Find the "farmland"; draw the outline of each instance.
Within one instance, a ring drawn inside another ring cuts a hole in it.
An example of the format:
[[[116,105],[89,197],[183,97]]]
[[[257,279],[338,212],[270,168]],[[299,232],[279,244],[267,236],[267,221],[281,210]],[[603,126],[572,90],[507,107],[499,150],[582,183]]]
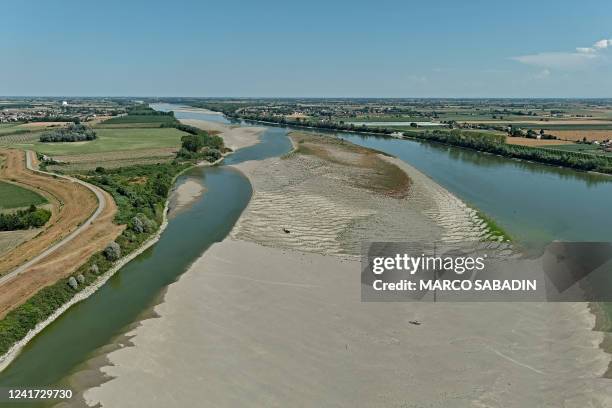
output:
[[[138,105],[127,108],[127,115],[125,115],[114,117],[101,123],[100,126],[127,125],[135,125],[133,124],[145,125],[142,127],[151,127],[170,126],[178,123],[173,114],[165,112],[156,111],[145,105]]]
[[[173,128],[146,129],[136,128],[114,128],[112,129],[96,129],[97,139],[90,141],[66,143],[44,143],[38,142],[17,144],[13,147],[27,148],[35,151],[39,153],[51,156],[65,156],[98,153],[103,153],[123,151],[131,151],[145,149],[156,149],[179,148],[181,143],[180,139],[185,133]]]
[[[355,131],[441,142],[499,154],[510,157],[531,160],[583,170],[592,170],[607,173],[612,173],[611,151],[612,147],[612,100],[604,99],[579,100],[551,99],[344,99],[310,99],[306,98],[286,99],[203,99],[195,100],[175,98],[167,101],[218,111],[230,117],[257,121],[274,122],[283,125],[317,128],[333,131]],[[583,142],[577,146],[571,146],[578,141]],[[566,146],[560,149],[554,149],[558,146]]]
[[[46,199],[33,191],[8,182],[0,181],[0,211],[8,209],[12,209],[30,206],[31,205],[38,205],[47,203]]]

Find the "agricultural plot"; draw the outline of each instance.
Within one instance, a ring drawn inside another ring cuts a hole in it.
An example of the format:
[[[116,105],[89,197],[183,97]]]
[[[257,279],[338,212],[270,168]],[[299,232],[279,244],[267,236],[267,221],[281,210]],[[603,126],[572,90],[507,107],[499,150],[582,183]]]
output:
[[[178,150],[181,143],[181,139],[186,133],[173,128],[144,129],[140,128],[118,128],[116,129],[96,129],[97,139],[90,141],[63,143],[43,143],[39,142],[27,143],[16,145],[18,147],[31,149],[39,153],[48,155],[53,157],[112,152],[174,148]]]
[[[101,126],[109,125],[140,124],[154,124],[158,125],[165,124],[170,124],[177,123],[173,116],[167,115],[126,115],[112,118],[101,123]]]
[[[54,158],[63,164],[55,165],[50,165],[46,168],[51,171],[57,171],[65,173],[77,173],[92,170],[98,167],[103,167],[107,169],[111,169],[139,164],[153,164],[170,162],[176,155],[176,147],[168,148],[120,151],[104,153],[98,153],[64,156],[55,156]]]
[[[0,136],[32,132],[42,131],[47,130],[51,128],[56,128],[64,126],[67,122],[30,122],[32,123],[14,124],[3,124],[0,127]]]
[[[560,150],[570,152],[578,152],[582,153],[598,155],[602,155],[612,157],[612,152],[607,152],[603,150],[600,146],[592,144],[581,144],[576,143],[572,144],[567,144],[555,146],[554,147],[555,150]]]
[[[32,143],[39,140],[41,134],[37,132],[36,133],[27,131],[22,133],[16,133],[8,135],[0,135],[0,145],[7,146],[17,144]]]
[[[592,130],[581,128],[583,129],[571,130],[566,129],[564,130],[551,130],[547,132],[554,135],[560,139],[574,141],[580,141],[585,138],[590,141],[602,141],[612,139],[612,129],[604,130]]]
[[[523,137],[506,137],[506,143],[514,145],[529,146],[536,147],[540,147],[553,146],[558,147],[567,145],[568,142],[563,140],[549,139],[535,139]]]
[[[38,205],[48,203],[45,198],[33,191],[8,182],[0,181],[0,211],[10,209],[25,207],[32,205]]]

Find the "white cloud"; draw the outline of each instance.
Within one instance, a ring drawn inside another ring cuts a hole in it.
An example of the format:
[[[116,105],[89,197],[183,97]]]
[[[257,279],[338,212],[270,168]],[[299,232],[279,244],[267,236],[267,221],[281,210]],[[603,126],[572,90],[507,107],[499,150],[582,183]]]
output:
[[[604,49],[610,46],[612,46],[612,39],[603,39],[601,40],[596,42],[593,46],[594,48],[599,49]]]
[[[601,57],[600,51],[612,46],[612,39],[603,39],[593,44],[591,47],[579,47],[573,52],[545,52],[534,54],[512,57],[511,59],[515,60],[524,64],[545,68],[562,69],[578,69],[586,66]]]

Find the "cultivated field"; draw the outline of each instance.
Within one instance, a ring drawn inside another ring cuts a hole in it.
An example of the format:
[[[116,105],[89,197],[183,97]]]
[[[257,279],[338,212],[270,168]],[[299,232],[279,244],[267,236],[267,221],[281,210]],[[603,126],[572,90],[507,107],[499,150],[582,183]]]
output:
[[[25,144],[32,143],[38,141],[40,137],[40,133],[36,132],[31,132],[27,132],[10,134],[8,135],[0,135],[0,146],[11,146],[17,144]]]
[[[560,139],[572,141],[581,141],[585,138],[590,141],[602,141],[612,139],[612,129],[608,130],[581,130],[550,130],[547,132],[556,136]]]
[[[153,123],[158,126],[162,124],[168,124],[175,123],[174,117],[169,115],[126,115],[112,118],[103,122],[102,125],[115,125],[136,124]]]
[[[96,129],[97,139],[90,141],[63,143],[45,143],[39,142],[16,144],[15,147],[31,149],[39,153],[45,154],[53,157],[60,156],[66,156],[124,151],[163,149],[173,148],[177,150],[180,146],[181,142],[181,138],[185,133],[173,128],[159,128],[153,129],[131,128],[117,128],[115,129]]]
[[[0,181],[0,211],[4,209],[11,209],[30,206],[31,205],[37,205],[44,204],[48,202],[43,196],[33,191],[8,182]]]
[[[520,137],[506,137],[506,143],[509,144],[524,146],[539,147],[553,146],[566,145],[569,143],[565,140],[543,139],[536,139]]]
[[[54,158],[63,163],[59,165],[50,165],[46,167],[50,171],[58,171],[66,173],[77,173],[92,170],[98,167],[103,167],[107,169],[129,166],[140,164],[152,164],[169,162],[175,157],[177,148],[172,147],[170,148],[131,150],[77,155],[55,156]]]
[[[18,124],[1,124],[4,125],[0,127],[0,136],[12,134],[17,133],[23,133],[39,131],[43,131],[47,129],[56,128],[61,127],[67,124],[66,122],[30,122],[32,123]]]

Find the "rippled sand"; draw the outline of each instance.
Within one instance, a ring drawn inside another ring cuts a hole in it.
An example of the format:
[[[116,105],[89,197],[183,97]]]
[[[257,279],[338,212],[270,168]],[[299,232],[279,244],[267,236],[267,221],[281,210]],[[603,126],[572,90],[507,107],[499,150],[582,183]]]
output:
[[[353,170],[311,155],[291,155],[284,159],[273,159],[239,165],[254,185],[254,197],[229,238],[213,246],[167,291],[164,302],[154,309],[159,318],[146,320],[129,334],[134,345],[108,354],[111,365],[101,369],[114,379],[84,393],[88,404],[106,407],[241,407],[577,407],[612,407],[612,381],[601,378],[610,360],[599,348],[603,334],[591,330],[595,321],[584,303],[364,303],[360,301],[360,265],[356,258],[361,240],[394,240],[441,239],[449,242],[486,235],[484,225],[467,206],[421,173],[398,162],[411,178],[408,194],[399,200],[353,186]]]

